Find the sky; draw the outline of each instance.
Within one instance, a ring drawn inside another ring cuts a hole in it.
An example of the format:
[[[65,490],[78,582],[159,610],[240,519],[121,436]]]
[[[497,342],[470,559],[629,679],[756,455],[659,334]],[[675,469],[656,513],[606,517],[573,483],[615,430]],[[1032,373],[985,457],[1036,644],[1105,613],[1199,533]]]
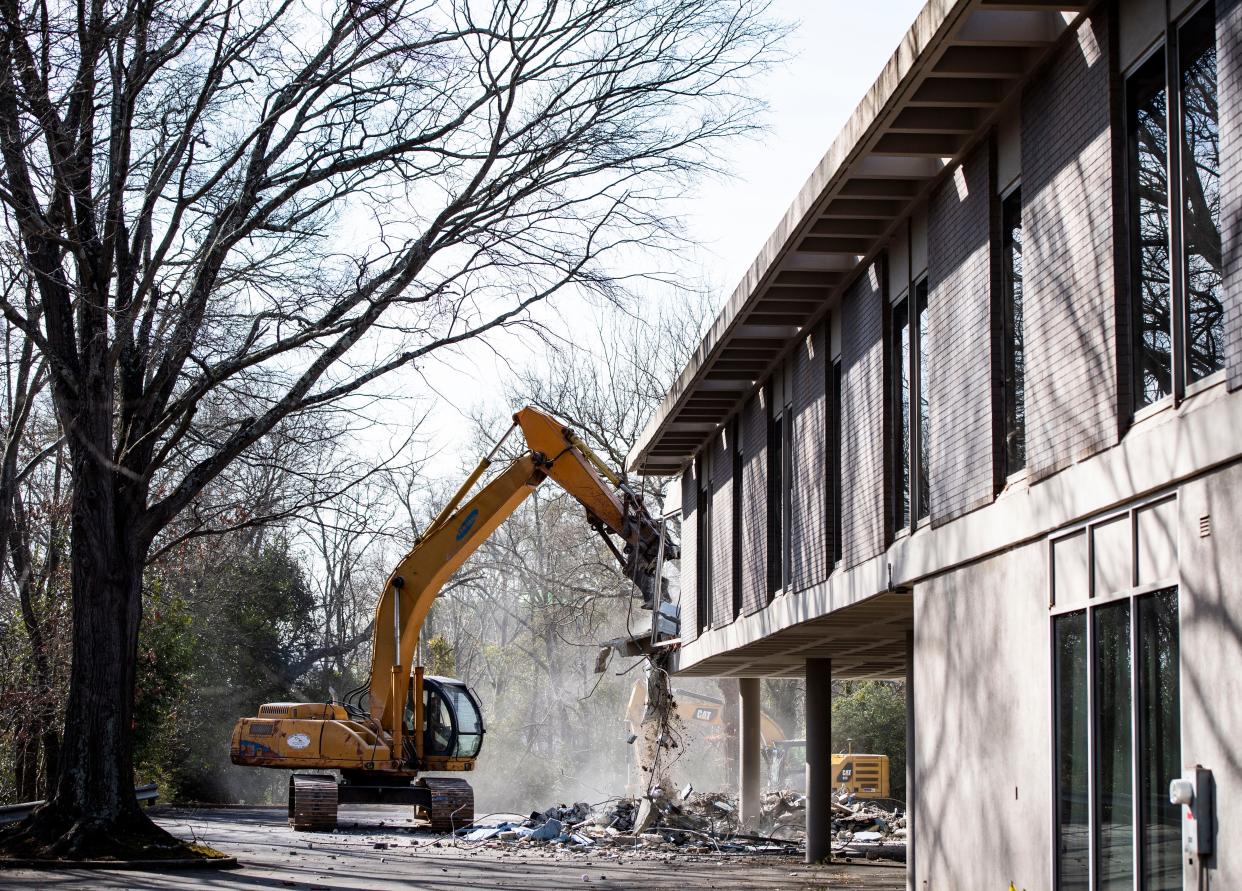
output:
[[[753,139],[737,141],[723,153],[727,178],[707,180],[679,209],[692,248],[684,252],[685,278],[706,284],[716,309],[723,305],[806,180],[911,25],[923,0],[874,0],[864,3],[829,0],[772,0],[773,16],[794,26],[784,48],[790,58],[755,80],[754,90],[769,106],[762,122],[766,130]],[[430,413],[425,428],[441,457],[432,466],[459,467],[462,450],[469,447],[468,414],[481,404],[502,413],[519,407],[505,405],[503,392],[516,367],[538,360],[539,348],[530,334],[497,338],[490,345],[476,345],[423,368],[410,386],[435,393],[424,405]],[[576,322],[589,318],[590,310],[563,299],[537,310],[535,319],[560,330],[574,330]]]

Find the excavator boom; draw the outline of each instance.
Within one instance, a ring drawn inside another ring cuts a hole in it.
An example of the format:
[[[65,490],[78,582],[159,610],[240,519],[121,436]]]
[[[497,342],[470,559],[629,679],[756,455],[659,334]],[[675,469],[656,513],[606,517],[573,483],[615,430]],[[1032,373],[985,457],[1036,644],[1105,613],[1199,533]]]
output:
[[[592,524],[622,539],[622,548],[613,547],[626,573],[644,593],[645,606],[660,585],[653,579],[661,529],[635,494],[601,462],[571,430],[553,417],[531,406],[514,414],[514,428],[520,429],[529,448],[462,505],[462,501],[488,468],[500,444],[472,472],[463,486],[389,576],[377,606],[370,686],[369,713],[387,731],[400,733],[400,715],[406,696],[411,665],[423,623],[443,584],[506,518],[510,516],[544,479],[550,478],[583,505]],[[675,547],[666,542],[665,556],[675,558]]]

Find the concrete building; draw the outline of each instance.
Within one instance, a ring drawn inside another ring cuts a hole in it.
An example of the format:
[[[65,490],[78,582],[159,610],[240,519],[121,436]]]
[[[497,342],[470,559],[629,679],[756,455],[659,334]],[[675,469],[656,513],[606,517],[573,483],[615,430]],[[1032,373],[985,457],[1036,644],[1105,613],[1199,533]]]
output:
[[[914,819],[909,886],[918,889],[1242,888],[1242,170],[1242,3],[1141,0],[1086,4],[1038,0],[930,0],[762,250],[663,403],[629,460],[634,471],[681,475],[683,635],[675,670],[689,676],[807,677],[811,857],[825,853],[829,678],[908,678],[909,797]],[[1183,854],[1180,809],[1168,803],[1169,782],[1195,763],[1213,771],[1216,825],[1214,854]],[[743,730],[743,758],[753,767],[759,754]]]

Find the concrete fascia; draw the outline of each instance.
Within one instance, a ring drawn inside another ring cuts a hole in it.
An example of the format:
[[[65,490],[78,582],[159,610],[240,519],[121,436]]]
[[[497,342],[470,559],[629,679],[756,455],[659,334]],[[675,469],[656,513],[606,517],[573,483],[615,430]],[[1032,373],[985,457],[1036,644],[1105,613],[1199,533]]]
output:
[[[1242,460],[1242,391],[1228,393],[1223,382],[1140,423],[1117,445],[1033,485],[1003,493],[993,503],[937,528],[925,528],[892,544],[886,552],[850,570],[834,573],[824,582],[803,591],[782,595],[762,610],[722,628],[707,631],[677,651],[673,672],[709,668],[711,659],[893,589],[913,585],[924,579],[1044,537],[1061,529],[1107,513],[1136,500],[1171,490],[1182,482]]]

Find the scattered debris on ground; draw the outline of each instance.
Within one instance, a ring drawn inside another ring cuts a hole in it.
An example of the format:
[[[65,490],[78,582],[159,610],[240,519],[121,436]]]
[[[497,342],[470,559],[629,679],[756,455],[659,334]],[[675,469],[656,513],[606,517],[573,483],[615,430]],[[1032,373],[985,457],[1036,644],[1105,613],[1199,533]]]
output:
[[[875,800],[865,800],[842,794],[835,796],[832,805],[833,852],[837,857],[860,857],[868,859],[887,859],[904,861],[907,832],[907,816],[899,806],[889,808]],[[791,790],[765,792],[762,801],[759,831],[774,838],[804,841],[806,822],[806,800],[803,794]]]
[[[551,806],[522,820],[506,820],[462,829],[457,834],[467,843],[608,857],[793,854],[802,850],[805,836],[806,797],[790,789],[765,793],[758,826],[742,826],[736,798],[722,792],[700,793],[689,786],[671,795],[658,786],[647,796],[611,799],[595,806],[584,802]],[[887,809],[876,802],[841,797],[833,802],[833,853],[838,858],[905,860],[906,816],[900,808]]]

